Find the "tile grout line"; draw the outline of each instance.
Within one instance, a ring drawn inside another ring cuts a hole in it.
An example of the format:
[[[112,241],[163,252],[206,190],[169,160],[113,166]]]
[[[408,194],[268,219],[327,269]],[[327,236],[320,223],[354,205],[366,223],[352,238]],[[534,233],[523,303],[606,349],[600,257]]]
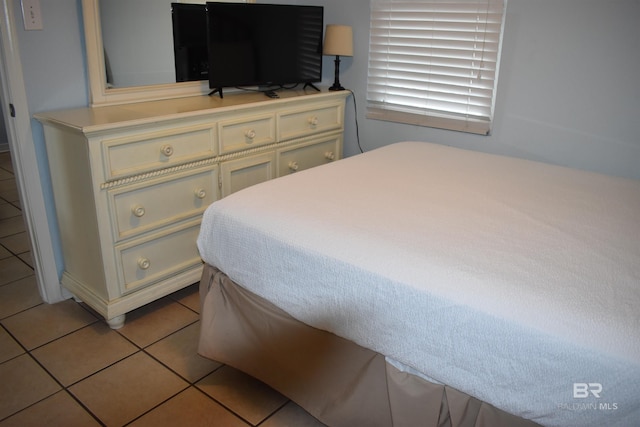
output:
[[[61,388],[50,394],[24,407],[0,420],[1,423],[17,414],[30,408],[50,398],[60,392],[64,392],[80,405],[89,415],[97,420],[101,426],[105,425],[80,401],[33,355],[32,351],[43,346],[39,346],[29,351],[4,325],[0,324],[0,325],[5,331],[22,349],[23,353],[2,362],[3,364],[23,356],[27,356],[46,373],[48,377],[54,381]]]

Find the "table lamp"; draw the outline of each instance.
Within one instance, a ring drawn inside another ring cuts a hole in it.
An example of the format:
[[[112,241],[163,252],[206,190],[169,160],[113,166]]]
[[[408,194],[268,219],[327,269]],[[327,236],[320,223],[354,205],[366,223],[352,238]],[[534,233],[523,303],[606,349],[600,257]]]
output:
[[[339,79],[340,56],[353,56],[353,40],[352,27],[343,25],[335,25],[331,24],[326,26],[323,53],[325,55],[335,55],[335,75],[334,84],[328,89],[333,91],[344,90],[346,89],[341,86]]]

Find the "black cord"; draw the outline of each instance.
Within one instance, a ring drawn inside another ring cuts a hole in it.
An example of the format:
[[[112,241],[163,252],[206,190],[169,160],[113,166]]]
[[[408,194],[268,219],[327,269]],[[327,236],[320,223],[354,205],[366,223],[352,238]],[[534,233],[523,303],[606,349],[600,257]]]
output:
[[[287,90],[291,90],[297,88],[299,85],[299,83],[295,83],[294,85],[288,86],[280,84],[279,87],[282,89]]]
[[[364,150],[363,150],[360,142],[359,129],[358,121],[357,106],[355,93],[350,89],[345,89],[347,90],[352,94],[354,105],[355,120],[356,132],[357,144],[359,149],[361,153],[364,153]]]
[[[256,92],[274,91],[279,90],[292,90],[298,87],[300,83],[296,83],[289,86],[283,84],[279,84],[267,85],[265,86],[269,89],[253,89],[249,87],[244,87],[236,86],[235,88],[240,90]]]

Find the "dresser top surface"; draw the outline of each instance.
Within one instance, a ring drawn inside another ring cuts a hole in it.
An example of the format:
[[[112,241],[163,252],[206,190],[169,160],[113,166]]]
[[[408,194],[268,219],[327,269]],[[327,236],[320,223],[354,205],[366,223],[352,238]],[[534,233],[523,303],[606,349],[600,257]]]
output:
[[[33,116],[41,122],[73,128],[83,132],[101,131],[119,127],[147,123],[161,119],[181,118],[236,110],[241,107],[272,107],[283,106],[294,101],[332,99],[337,97],[343,98],[348,95],[348,91],[333,92],[323,89],[319,92],[313,89],[299,89],[278,91],[279,98],[268,98],[264,93],[253,91],[228,93],[222,99],[218,95],[206,96],[195,96],[182,98],[98,107],[87,107],[38,113]]]

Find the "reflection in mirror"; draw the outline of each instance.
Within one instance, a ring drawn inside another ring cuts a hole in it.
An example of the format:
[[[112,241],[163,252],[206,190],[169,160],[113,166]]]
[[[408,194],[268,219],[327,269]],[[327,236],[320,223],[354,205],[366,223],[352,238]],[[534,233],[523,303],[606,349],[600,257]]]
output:
[[[173,3],[172,6],[173,50],[175,62],[175,77],[177,82],[204,80],[209,80],[209,65],[207,19],[207,10],[204,4]]]
[[[171,0],[100,0],[100,14],[107,80],[108,87],[131,87],[176,82],[174,62],[171,10]]]

